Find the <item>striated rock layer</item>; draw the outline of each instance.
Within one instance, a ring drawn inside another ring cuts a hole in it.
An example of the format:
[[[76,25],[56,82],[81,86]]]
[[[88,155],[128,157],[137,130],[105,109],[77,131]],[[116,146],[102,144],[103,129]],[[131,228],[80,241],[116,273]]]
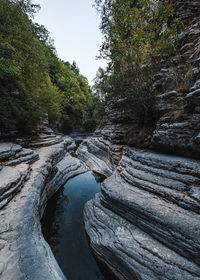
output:
[[[200,59],[199,55],[200,35],[200,1],[174,0],[172,2],[175,6],[176,15],[182,20],[185,26],[184,30],[179,34],[178,53],[174,58],[175,64],[171,65],[164,63],[163,68],[154,78],[151,91],[160,93],[156,96],[152,116],[148,116],[142,123],[139,110],[135,113],[135,106],[125,98],[118,99],[108,105],[104,122],[96,133],[95,137],[83,143],[78,150],[78,157],[85,161],[88,167],[106,175],[107,179],[103,182],[101,193],[85,205],[84,213],[85,227],[90,239],[91,245],[98,258],[106,263],[120,280],[140,279],[145,280],[195,280],[200,279],[200,123]]]
[[[48,199],[57,191],[59,187],[65,183],[68,178],[83,172],[87,170],[78,159],[72,157],[69,152],[73,150],[75,146],[71,138],[65,136],[60,144],[52,143],[55,145],[44,147],[40,148],[34,151],[37,156],[37,160],[31,166],[24,158],[27,152],[31,154],[30,150],[24,149],[18,145],[7,143],[0,143],[0,158],[5,161],[1,162],[0,175],[0,255],[0,280],[22,280],[26,279],[37,280],[44,280],[49,279],[56,280],[66,279],[58,265],[49,246],[44,239],[41,230],[40,219],[42,215]],[[14,165],[8,166],[12,157],[16,158],[12,160],[19,160],[18,165]]]
[[[185,280],[200,279],[200,193],[199,189],[200,181],[200,161],[181,157],[166,155],[127,147],[121,148],[123,152],[116,154],[106,146],[102,147],[102,139],[92,139],[81,145],[78,151],[79,157],[87,158],[87,162],[93,170],[100,172],[99,166],[103,157],[105,164],[102,170],[104,174],[107,165],[107,175],[111,167],[106,163],[112,155],[118,156],[118,164],[113,164],[113,171],[103,183],[101,194],[86,204],[84,212],[85,227],[90,239],[92,247],[97,256],[109,266],[119,279],[164,279]],[[91,151],[96,154],[90,155]],[[103,155],[105,149],[107,154]]]

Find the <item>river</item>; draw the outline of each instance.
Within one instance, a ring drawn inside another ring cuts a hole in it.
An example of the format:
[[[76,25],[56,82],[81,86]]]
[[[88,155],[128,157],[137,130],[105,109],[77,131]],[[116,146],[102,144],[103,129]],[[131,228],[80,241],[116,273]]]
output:
[[[77,176],[71,179],[49,200],[42,219],[42,229],[44,237],[49,244],[63,272],[69,280],[111,280],[115,278],[111,275],[110,275],[105,267],[101,265],[99,266],[96,261],[91,252],[85,232],[83,220],[83,208],[85,203],[89,200],[94,197],[97,192],[100,192],[100,184],[102,177],[90,171],[86,173]]]

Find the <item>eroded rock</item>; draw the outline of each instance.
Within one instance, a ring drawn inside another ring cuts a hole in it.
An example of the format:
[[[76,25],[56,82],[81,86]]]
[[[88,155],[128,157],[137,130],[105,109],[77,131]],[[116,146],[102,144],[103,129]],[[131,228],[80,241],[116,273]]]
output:
[[[23,148],[19,145],[12,143],[2,142],[4,143],[0,143],[0,160],[5,160],[11,157],[12,155],[13,157],[16,153],[21,151],[22,149]]]
[[[86,204],[84,212],[86,230],[90,238],[92,247],[96,255],[107,264],[119,279],[157,279],[170,279],[183,280],[200,278],[200,260],[199,256],[200,242],[200,202],[199,198],[200,170],[200,162],[195,160],[131,148],[124,147],[122,153],[114,164],[113,173],[103,182],[101,194]],[[85,156],[93,167],[99,165],[95,162],[90,162],[90,158],[94,158],[101,163],[98,150],[93,149],[92,154],[85,149]],[[94,143],[94,139],[87,143],[88,148]],[[79,152],[82,153],[82,144]]]
[[[0,279],[4,280],[11,279],[22,280],[24,279],[39,280],[53,279],[62,280],[66,279],[58,265],[49,246],[44,239],[41,231],[40,218],[46,204],[47,199],[58,189],[61,183],[65,183],[66,179],[81,172],[86,171],[78,159],[73,159],[67,151],[71,151],[74,145],[72,138],[65,137],[63,143],[38,149],[35,151],[39,155],[39,159],[31,165],[31,174],[29,165],[25,164],[20,164],[14,167],[4,166],[0,172],[3,179],[0,189],[0,199],[8,191],[12,190],[12,195],[17,187],[20,190],[6,206],[0,210]],[[29,178],[26,182],[24,178],[25,171],[30,173]],[[23,155],[27,152],[22,150]]]

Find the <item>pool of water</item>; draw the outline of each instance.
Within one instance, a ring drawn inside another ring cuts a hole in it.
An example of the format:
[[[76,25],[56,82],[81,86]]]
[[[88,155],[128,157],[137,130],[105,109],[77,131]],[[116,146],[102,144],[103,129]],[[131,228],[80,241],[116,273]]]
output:
[[[83,224],[83,208],[85,203],[89,200],[94,197],[97,192],[100,192],[100,183],[102,178],[98,175],[91,172],[87,172],[71,179],[50,199],[45,210],[45,212],[41,222],[42,224],[42,229],[44,237],[49,244],[63,272],[69,280],[111,280],[115,278],[109,274],[107,270],[98,265],[93,256],[89,247]]]

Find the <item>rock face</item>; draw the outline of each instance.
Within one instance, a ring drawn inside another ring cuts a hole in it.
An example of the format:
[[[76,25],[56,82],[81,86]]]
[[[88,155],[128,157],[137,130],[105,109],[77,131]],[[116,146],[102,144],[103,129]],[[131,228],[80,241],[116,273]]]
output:
[[[199,159],[200,157],[200,91],[200,54],[199,50],[200,42],[200,22],[199,18],[200,10],[200,6],[199,1],[173,0],[176,13],[185,25],[184,30],[179,34],[178,47],[178,54],[173,58],[174,62],[171,64],[164,63],[162,68],[158,74],[154,76],[151,92],[158,92],[155,102],[155,106],[152,110],[152,115],[145,117],[141,114],[140,109],[130,100],[123,98],[110,102],[107,107],[105,120],[101,127],[97,132],[97,137],[102,136],[113,144],[133,146],[139,148],[152,149],[160,152],[169,153],[173,153]]]
[[[85,228],[90,239],[90,243],[97,257],[108,265],[108,266],[120,280],[140,279],[145,280],[195,280],[200,279],[200,157],[200,61],[199,53],[200,29],[199,15],[200,11],[200,1],[174,0],[177,15],[183,20],[185,27],[179,37],[179,55],[175,58],[177,66],[173,68],[163,68],[154,78],[152,89],[159,92],[153,110],[153,123],[150,128],[145,124],[142,128],[137,112],[132,112],[130,106],[125,99],[121,99],[108,105],[105,121],[92,139],[82,143],[77,151],[78,157],[85,161],[88,167],[106,175],[107,179],[103,182],[101,193],[86,204],[84,211]],[[186,69],[188,74],[183,74]]]
[[[16,153],[20,152],[22,149],[23,148],[19,145],[11,143],[1,143],[0,148],[0,159],[1,161],[9,158],[16,155]]]
[[[185,155],[197,158],[200,158],[200,114],[198,106],[199,106],[200,90],[196,90],[189,93],[185,96],[182,94],[174,91],[162,94],[156,98],[156,109],[160,117],[153,132],[152,143],[155,148],[164,151],[177,153],[181,155]]]
[[[92,138],[88,140],[85,140],[79,147],[77,152],[78,158],[82,160],[88,168],[88,169],[95,170],[95,171],[105,175],[106,176],[110,176],[112,173],[113,167],[112,158],[112,150],[115,146],[112,146],[110,142],[102,138]]]
[[[0,157],[3,161],[0,166],[0,225],[0,279],[4,280],[13,279],[20,280],[29,279],[33,280],[60,279],[66,279],[58,265],[53,255],[49,246],[44,239],[41,231],[40,218],[42,215],[47,201],[67,179],[86,170],[83,164],[77,158],[72,158],[69,152],[73,151],[75,145],[72,139],[68,137],[62,137],[62,143],[40,148],[31,153],[31,149],[24,149],[19,145],[8,143],[0,143]],[[27,157],[33,154],[37,154],[37,159],[35,162],[31,161],[32,165],[23,162],[27,162]],[[12,161],[15,160],[15,165]]]
[[[198,54],[199,53],[198,48],[200,40],[200,21],[193,18],[194,23],[187,26],[179,36],[180,57],[179,58],[179,68],[182,69],[187,65],[187,74],[181,82],[178,90],[171,91],[171,89],[166,82],[158,78],[155,84],[162,83],[168,91],[161,94],[156,97],[155,111],[158,118],[155,129],[153,133],[151,141],[154,148],[164,151],[177,153],[181,155],[200,158],[200,144],[199,140],[200,134],[200,74],[199,70],[200,62]],[[188,19],[194,8],[200,12],[200,3],[190,3],[194,1],[182,1],[186,3],[184,4],[179,3],[178,10],[182,16],[182,18]],[[175,82],[171,82],[170,86],[176,83]],[[174,72],[174,79],[177,74]]]
[[[91,169],[101,172],[99,168],[103,157],[109,171],[108,159],[113,155],[117,159],[113,165],[113,170],[111,175],[107,172],[108,177],[102,185],[102,191],[91,201],[86,204],[84,214],[86,230],[90,238],[92,248],[98,257],[106,263],[119,279],[164,279],[200,279],[200,260],[199,256],[200,244],[200,194],[199,190],[200,178],[200,161],[181,157],[167,155],[126,147],[117,147],[122,153],[115,153],[105,146],[98,149],[102,144],[102,139],[92,139],[86,143],[83,143],[78,150],[79,157],[87,158],[87,163]],[[102,155],[102,151],[108,149],[108,153]],[[106,174],[104,166],[102,171]]]

